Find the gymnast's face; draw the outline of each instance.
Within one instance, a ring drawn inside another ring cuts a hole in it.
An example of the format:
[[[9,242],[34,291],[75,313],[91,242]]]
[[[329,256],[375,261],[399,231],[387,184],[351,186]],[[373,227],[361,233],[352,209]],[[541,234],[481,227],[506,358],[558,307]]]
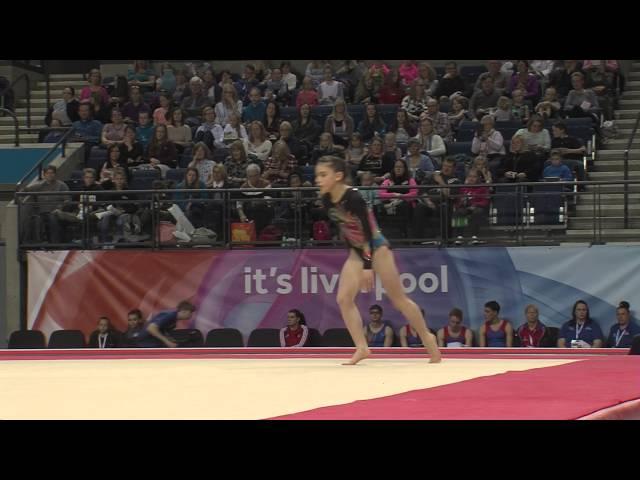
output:
[[[329,164],[321,163],[315,166],[315,181],[320,190],[321,196],[329,192],[344,179],[344,174],[341,172],[336,172]]]

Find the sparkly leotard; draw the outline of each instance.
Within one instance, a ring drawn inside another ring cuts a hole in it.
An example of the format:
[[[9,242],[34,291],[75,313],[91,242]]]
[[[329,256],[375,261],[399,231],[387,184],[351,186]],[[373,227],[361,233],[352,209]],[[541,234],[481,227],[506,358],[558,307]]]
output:
[[[371,269],[373,251],[384,245],[389,246],[388,242],[379,229],[374,214],[367,206],[365,201],[356,189],[348,188],[340,200],[335,204],[331,201],[330,194],[324,194],[323,199],[323,205],[327,210],[329,218],[339,226],[342,237],[349,248],[354,250],[363,260],[365,269]]]

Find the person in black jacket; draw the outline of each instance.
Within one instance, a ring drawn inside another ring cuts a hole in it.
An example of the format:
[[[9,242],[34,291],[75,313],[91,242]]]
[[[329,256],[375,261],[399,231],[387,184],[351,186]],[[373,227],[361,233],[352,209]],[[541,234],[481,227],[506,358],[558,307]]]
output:
[[[542,165],[539,157],[534,152],[528,151],[524,151],[524,140],[519,136],[513,136],[511,142],[510,151],[503,159],[496,169],[496,182],[504,183],[525,182],[535,182],[539,180],[542,172]]]
[[[121,334],[121,346],[127,348],[132,348],[137,347],[137,337],[144,328],[144,319],[142,313],[139,309],[134,309],[128,312],[127,319],[128,327],[126,331]]]
[[[121,337],[120,332],[116,331],[112,326],[109,318],[103,315],[98,321],[98,328],[91,334],[88,346],[90,348],[118,348],[121,344]]]
[[[456,62],[449,62],[445,64],[445,74],[438,84],[438,86],[433,96],[439,101],[442,96],[449,97],[456,92],[461,92],[463,96],[469,98],[473,92],[467,92],[467,86],[463,78],[459,74]]]
[[[135,202],[137,199],[135,194],[129,193],[126,181],[126,174],[123,168],[113,168],[113,175],[112,179],[102,183],[103,188],[111,192],[103,196],[103,203],[106,204],[106,211],[96,215],[99,219],[99,230],[100,242],[107,242],[113,219],[115,219],[116,227],[123,230],[125,240],[130,241],[135,241],[131,234],[139,235],[141,231],[141,225],[140,218],[136,214],[138,207]]]

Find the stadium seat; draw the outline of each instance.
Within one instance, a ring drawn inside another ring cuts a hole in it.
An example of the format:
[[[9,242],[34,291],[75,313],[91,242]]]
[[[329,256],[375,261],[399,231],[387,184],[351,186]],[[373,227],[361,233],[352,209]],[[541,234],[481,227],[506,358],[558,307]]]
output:
[[[208,332],[206,339],[205,346],[210,347],[244,347],[243,338],[241,333],[239,330],[232,328],[222,328],[220,329],[214,329]]]
[[[183,181],[186,172],[186,168],[178,168],[176,169],[171,169],[167,171],[166,175],[166,179],[175,182],[176,185],[181,182]]]
[[[298,115],[298,111],[296,107],[285,107],[281,108],[280,113],[282,120],[285,120],[291,122],[297,120]]]
[[[139,169],[133,171],[131,183],[130,188],[133,190],[147,190],[152,188],[153,181],[160,178],[160,172],[155,169]]]
[[[202,347],[204,342],[203,336],[199,329],[176,329],[170,332],[169,336],[175,340],[179,347],[187,348],[198,347]]]
[[[48,348],[53,349],[62,349],[85,348],[86,344],[83,332],[79,330],[56,330],[50,336],[48,344]]]
[[[45,338],[43,333],[38,330],[19,330],[11,333],[8,344],[8,349],[45,349]]]
[[[475,65],[471,66],[462,66],[460,69],[460,74],[465,80],[469,84],[475,84],[479,76],[483,73],[487,71],[487,68],[483,65]]]
[[[304,346],[314,347],[318,347],[322,346],[322,336],[318,330],[314,328],[309,328],[309,334],[306,345]]]
[[[279,329],[271,328],[263,328],[261,329],[256,329],[252,331],[249,337],[247,345],[249,347],[280,347]]]
[[[553,183],[542,183],[532,187],[531,193],[528,197],[529,213],[529,223],[537,225],[562,225],[566,223],[567,217],[566,213],[565,196],[563,195],[564,185]]]
[[[446,144],[447,151],[447,155],[451,155],[463,154],[467,155],[472,156],[471,148],[472,142],[468,141],[466,142],[454,142]]]
[[[490,214],[490,223],[494,226],[507,226],[514,227],[518,224],[522,224],[523,218],[522,213],[521,196],[517,195],[518,189],[522,188],[517,185],[505,185],[495,187],[495,194],[492,198]]]
[[[322,342],[323,346],[328,347],[353,347],[355,346],[347,329],[345,328],[332,328],[325,331],[322,337]]]

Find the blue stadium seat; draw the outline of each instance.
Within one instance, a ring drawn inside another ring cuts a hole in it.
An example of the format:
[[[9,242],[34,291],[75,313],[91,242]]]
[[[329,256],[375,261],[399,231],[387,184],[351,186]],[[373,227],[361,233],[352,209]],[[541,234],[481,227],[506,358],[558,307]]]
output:
[[[183,181],[186,172],[186,168],[177,168],[175,169],[171,169],[167,171],[166,175],[166,179],[175,182],[175,184],[177,184]]]
[[[461,129],[456,132],[456,133],[455,137],[457,142],[469,142],[473,140],[475,133],[475,129]]]
[[[213,152],[213,160],[216,162],[221,163],[219,162],[224,162],[226,158],[230,155],[230,149],[228,148],[216,148]]]
[[[314,177],[315,175],[313,166],[306,165],[301,167],[300,167],[303,179],[303,182],[308,181],[313,184],[314,182]]]
[[[464,78],[466,82],[470,84],[474,84],[479,76],[483,73],[487,71],[487,68],[483,65],[474,65],[472,66],[462,66],[460,69],[460,75]]]
[[[523,188],[517,185],[506,185],[495,187],[495,193],[492,198],[491,205],[490,219],[491,225],[498,226],[510,226],[514,227],[523,222],[521,200],[521,196],[517,195],[518,189]]]
[[[531,193],[528,197],[529,203],[529,222],[536,225],[565,225],[566,215],[565,197],[563,194],[564,188],[561,184],[549,183],[542,183],[533,187]]]
[[[296,107],[295,106],[293,107],[285,107],[281,108],[280,113],[282,120],[285,120],[291,122],[297,120],[298,115],[298,111]]]
[[[454,156],[452,155],[463,154],[472,156],[471,148],[472,142],[468,141],[466,142],[454,142],[446,144],[447,148],[447,155]]]
[[[153,181],[160,178],[160,172],[155,169],[140,169],[133,171],[131,183],[130,188],[134,190],[143,190],[152,189]]]

